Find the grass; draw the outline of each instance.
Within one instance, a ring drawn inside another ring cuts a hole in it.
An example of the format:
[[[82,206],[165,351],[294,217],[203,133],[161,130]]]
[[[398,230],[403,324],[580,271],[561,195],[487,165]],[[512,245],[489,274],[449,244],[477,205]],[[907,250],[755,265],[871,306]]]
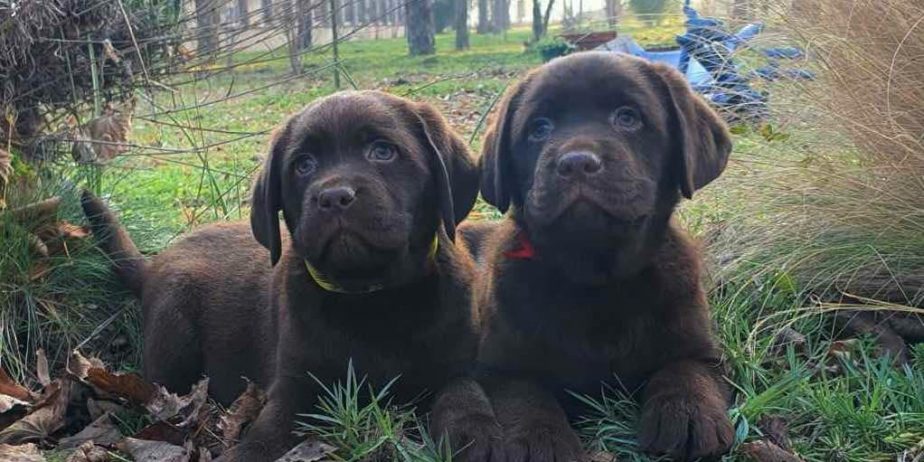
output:
[[[838,342],[836,329],[810,296],[809,285],[778,260],[754,258],[737,260],[734,273],[716,272],[720,280],[710,294],[718,333],[727,354],[730,384],[737,392],[730,414],[736,425],[739,444],[763,437],[762,418],[779,417],[788,422],[794,448],[808,461],[888,460],[924,441],[924,347],[914,348],[912,366],[896,367],[876,354],[873,341]],[[318,97],[334,92],[326,49],[304,55],[304,74],[292,79],[284,53],[239,53],[234,73],[218,73],[140,102],[132,141],[145,147],[118,158],[100,173],[63,168],[53,171],[73,184],[88,185],[109,200],[143,251],[155,253],[191,227],[214,221],[245,218],[250,178],[259,164],[269,132],[285,116]],[[138,345],[137,307],[112,281],[105,261],[91,246],[82,246],[48,263],[52,269],[47,278],[31,282],[29,272],[35,262],[24,236],[2,231],[5,248],[0,254],[0,317],[2,364],[18,377],[28,377],[36,348],[56,345],[55,357],[83,341],[98,326],[116,313],[118,320],[105,335],[96,335],[90,351],[106,351],[105,339],[122,334]],[[503,36],[473,36],[470,51],[451,51],[452,35],[438,35],[436,57],[407,57],[404,38],[347,42],[341,46],[343,65],[358,88],[377,88],[435,103],[465,137],[475,137],[480,118],[511,79],[540,62],[538,55],[523,50],[530,31],[518,28]],[[420,430],[425,422],[410,407],[390,402],[387,388],[373,392],[349,367],[344,382],[328,385],[316,412],[301,417],[301,430],[336,446],[339,460],[384,460],[447,461],[452,456]],[[756,132],[737,133],[735,155],[725,176],[680,209],[682,220],[692,232],[716,243],[709,251],[717,262],[729,257],[717,236],[726,237],[742,219],[773,223],[772,207],[759,207],[774,191],[755,192],[764,176],[783,160],[794,165],[823,165],[827,158],[804,148],[830,142],[812,130],[811,119],[781,124],[788,137],[770,141]],[[622,460],[651,460],[636,450],[634,424],[638,411],[636,402],[620,390],[606,389],[597,396],[574,397],[586,405],[587,415],[577,423],[590,448],[614,452]],[[62,189],[57,178],[39,181],[42,190],[31,197],[8,197],[13,206],[58,192],[65,199],[63,217],[80,223],[72,187]],[[678,27],[671,20],[654,30],[628,20],[623,27],[646,45],[665,43]],[[774,107],[788,110],[800,104],[798,91],[773,86]],[[779,345],[779,337],[786,327],[806,335],[805,345]],[[475,217],[497,217],[496,212],[482,202],[476,209]],[[129,369],[137,366],[137,358],[128,353],[116,362]],[[848,248],[832,265],[844,265],[855,252]],[[770,205],[794,209],[797,203],[781,200]],[[738,447],[726,460],[745,460]],[[783,256],[788,251],[784,246],[765,249]]]

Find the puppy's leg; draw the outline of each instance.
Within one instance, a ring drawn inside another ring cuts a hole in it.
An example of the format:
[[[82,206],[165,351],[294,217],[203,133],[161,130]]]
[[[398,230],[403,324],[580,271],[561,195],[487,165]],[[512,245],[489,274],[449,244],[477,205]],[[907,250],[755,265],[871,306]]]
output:
[[[149,381],[162,385],[172,392],[187,393],[193,384],[203,376],[202,352],[198,332],[194,324],[181,308],[195,308],[186,305],[194,302],[169,293],[144,307],[143,338],[143,374]],[[182,289],[173,293],[183,293]]]
[[[734,430],[727,416],[728,400],[727,393],[722,383],[718,368],[697,360],[684,360],[670,364],[653,375],[644,391],[639,439],[641,447],[650,453],[671,455],[674,459],[687,460],[719,455],[728,451],[734,441]]]
[[[549,392],[537,384],[524,380],[515,380],[495,377],[483,380],[483,384],[493,405],[498,420],[503,427],[507,462],[580,462],[586,459],[580,439],[571,427],[566,415],[556,398]]]
[[[470,378],[461,378],[453,381],[438,394],[431,410],[430,432],[433,438],[438,441],[442,438],[447,438],[452,450],[460,453],[452,458],[464,462],[500,462],[504,461],[503,436],[500,425],[496,418],[489,399],[479,384]]]

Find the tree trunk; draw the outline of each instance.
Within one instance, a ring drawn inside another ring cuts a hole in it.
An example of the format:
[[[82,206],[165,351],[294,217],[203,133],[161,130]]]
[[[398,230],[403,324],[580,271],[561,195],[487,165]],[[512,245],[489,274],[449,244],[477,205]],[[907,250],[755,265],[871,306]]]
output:
[[[352,26],[355,27],[356,21],[356,0],[346,0],[348,3],[344,6],[346,19],[344,20]]]
[[[490,32],[491,27],[489,23],[489,4],[488,0],[478,0],[478,22],[476,30],[477,34],[485,34]]]
[[[545,15],[543,21],[543,25],[542,30],[544,34],[548,32],[549,25],[552,9],[554,4],[554,0],[550,0],[546,8]]]
[[[406,32],[409,48],[410,56],[427,55],[435,53],[435,48],[434,25],[431,0],[407,0],[406,7]]]
[[[327,27],[329,24],[330,14],[331,14],[328,0],[323,0],[318,3],[312,10],[313,15],[316,15],[318,20],[318,25],[322,27]]]
[[[239,26],[245,29],[249,28],[250,24],[249,11],[249,4],[248,0],[237,0],[236,14],[236,18]]]
[[[608,24],[611,28],[615,27],[618,23],[620,16],[622,12],[622,0],[606,0],[605,10]]]
[[[295,9],[297,32],[297,46],[299,51],[309,49],[312,44],[312,9],[310,4],[310,0],[295,0]]]
[[[366,22],[367,13],[366,8],[366,4],[365,0],[354,0],[356,11],[356,17],[357,25],[364,25]]]
[[[499,33],[509,29],[509,4],[508,0],[494,0],[493,5],[493,25],[492,29],[494,33]]]
[[[197,54],[201,56],[206,56],[216,51],[218,47],[220,39],[219,35],[220,15],[219,7],[220,3],[214,0],[195,0],[196,12],[197,44]]]
[[[533,0],[533,19],[532,23],[533,39],[534,42],[538,42],[547,32],[554,0],[550,0],[546,8],[544,16],[543,17],[540,0]]]
[[[469,0],[454,0],[455,16],[454,20],[455,36],[455,50],[463,50],[469,48],[468,10]]]
[[[517,0],[517,23],[521,25],[524,21],[526,14],[526,7],[525,0]]]
[[[265,25],[271,25],[273,22],[273,0],[261,0],[261,6],[263,21]]]

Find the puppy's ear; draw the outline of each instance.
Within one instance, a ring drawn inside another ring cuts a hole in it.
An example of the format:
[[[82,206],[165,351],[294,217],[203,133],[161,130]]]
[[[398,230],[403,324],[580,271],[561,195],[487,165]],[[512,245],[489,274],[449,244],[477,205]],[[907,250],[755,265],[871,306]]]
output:
[[[519,106],[521,96],[529,80],[528,76],[524,81],[519,82],[508,88],[502,97],[489,124],[484,140],[479,165],[482,173],[481,184],[481,192],[486,201],[496,207],[503,213],[508,210],[511,200],[511,194],[515,194],[515,182],[510,162],[512,118]]]
[[[278,214],[282,207],[281,192],[281,165],[284,155],[284,149],[288,133],[288,123],[284,128],[278,129],[273,133],[263,166],[255,181],[252,189],[251,210],[251,224],[252,232],[257,241],[270,251],[271,261],[274,266],[279,260],[281,255],[281,242],[279,218]]]
[[[673,112],[680,140],[679,165],[679,188],[684,197],[690,199],[695,191],[700,189],[716,179],[725,168],[732,148],[732,143],[728,129],[725,123],[703,99],[694,93],[682,75],[674,69],[661,65],[653,66],[666,86],[670,103],[668,110]]]
[[[421,126],[423,136],[431,151],[430,163],[431,169],[434,173],[439,196],[440,211],[445,230],[450,239],[454,239],[456,225],[466,217],[474,205],[478,193],[479,171],[466,144],[450,127],[442,115],[433,107],[426,103],[412,103],[412,110]]]

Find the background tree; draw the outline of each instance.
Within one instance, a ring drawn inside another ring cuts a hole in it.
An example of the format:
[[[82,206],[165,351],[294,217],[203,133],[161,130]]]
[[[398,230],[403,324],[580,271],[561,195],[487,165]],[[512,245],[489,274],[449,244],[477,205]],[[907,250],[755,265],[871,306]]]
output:
[[[629,0],[629,5],[633,12],[637,15],[644,21],[652,26],[661,24],[665,11],[670,7],[674,7],[678,6],[678,0]]]
[[[219,31],[220,19],[221,21],[219,8],[223,4],[215,0],[196,0],[195,5],[196,9],[197,35],[197,53],[202,56],[212,53],[217,50],[220,40]]]
[[[469,35],[468,22],[469,0],[454,0],[454,7],[455,50],[463,50],[469,48]]]
[[[453,20],[455,15],[454,6],[455,0],[433,0],[433,4],[434,24],[436,33],[443,33],[445,29],[453,25]]]
[[[605,0],[605,13],[607,17],[607,22],[610,27],[615,27],[618,23],[619,18],[622,13],[622,0]]]
[[[312,35],[313,9],[310,0],[294,0],[295,4],[295,18],[297,38],[296,42],[298,51],[307,50],[312,46]]]
[[[532,11],[533,15],[532,23],[533,37],[533,41],[537,42],[545,35],[547,31],[553,5],[554,5],[554,0],[550,0],[546,7],[544,15],[543,14],[541,4],[541,0],[533,0],[533,6]]]
[[[431,0],[408,0],[406,4],[406,34],[409,47],[410,56],[427,55],[435,53],[434,21]]]
[[[490,32],[491,27],[490,23],[489,0],[478,0],[478,21],[476,31],[479,34],[485,34]]]
[[[273,24],[274,15],[273,8],[273,0],[261,0],[261,9],[263,18],[263,22],[267,25]]]
[[[237,0],[237,3],[235,11],[237,21],[241,27],[246,29],[250,26],[249,9],[249,0]]]
[[[493,3],[492,31],[495,33],[499,33],[509,29],[510,25],[509,5],[510,6],[509,0],[494,0]]]

